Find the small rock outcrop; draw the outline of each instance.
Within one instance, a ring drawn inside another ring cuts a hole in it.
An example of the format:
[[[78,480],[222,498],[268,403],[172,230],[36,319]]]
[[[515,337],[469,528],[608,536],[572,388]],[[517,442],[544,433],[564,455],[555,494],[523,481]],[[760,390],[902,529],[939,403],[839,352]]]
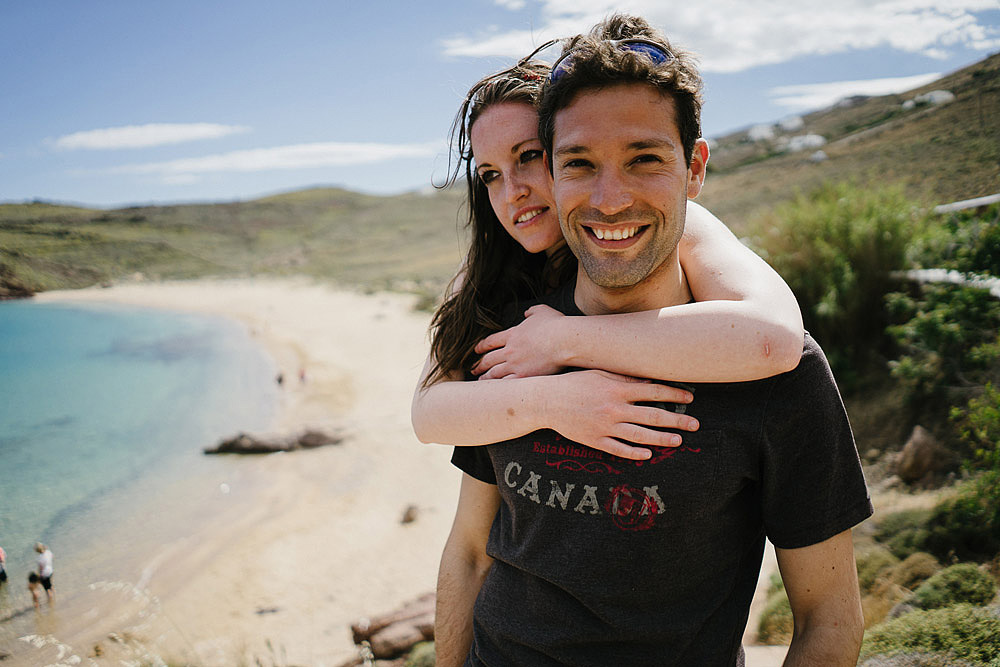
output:
[[[360,619],[351,626],[354,643],[363,649],[369,650],[372,658],[381,660],[395,658],[402,655],[421,642],[432,640],[434,636],[434,618],[436,597],[435,593],[427,593],[392,612],[371,618]],[[342,667],[350,667],[363,664],[363,657],[343,663]]]
[[[240,433],[231,438],[225,439],[214,447],[203,449],[205,454],[267,454],[292,451],[299,449],[311,449],[323,446],[339,444],[343,442],[343,436],[339,434],[330,434],[315,430],[308,430],[296,436],[263,437]]]
[[[940,444],[934,436],[922,426],[916,425],[898,458],[896,469],[896,474],[904,481],[910,484],[923,481],[928,481],[950,469],[955,463],[954,454]]]

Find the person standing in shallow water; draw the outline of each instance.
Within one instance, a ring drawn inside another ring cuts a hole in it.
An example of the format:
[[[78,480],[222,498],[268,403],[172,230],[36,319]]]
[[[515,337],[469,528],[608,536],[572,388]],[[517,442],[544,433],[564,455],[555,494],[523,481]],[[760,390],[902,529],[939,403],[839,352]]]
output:
[[[1,584],[7,581],[8,576],[5,569],[6,562],[6,558],[5,553],[2,547],[0,547],[0,584]]]
[[[47,546],[41,543],[36,543],[35,547],[35,551],[39,554],[37,558],[38,574],[40,582],[46,593],[50,604],[54,599],[54,593],[52,581],[53,571],[53,555]]]

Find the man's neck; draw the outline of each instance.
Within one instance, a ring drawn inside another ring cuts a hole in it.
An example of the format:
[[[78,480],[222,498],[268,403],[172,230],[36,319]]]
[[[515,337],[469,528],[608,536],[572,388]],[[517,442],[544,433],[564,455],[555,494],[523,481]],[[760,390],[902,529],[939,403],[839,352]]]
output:
[[[597,285],[590,280],[582,266],[579,267],[574,294],[574,299],[577,306],[585,315],[597,315],[644,311],[688,303],[692,297],[685,275],[681,268],[676,250],[669,258],[641,282],[633,286],[622,288],[606,288]]]

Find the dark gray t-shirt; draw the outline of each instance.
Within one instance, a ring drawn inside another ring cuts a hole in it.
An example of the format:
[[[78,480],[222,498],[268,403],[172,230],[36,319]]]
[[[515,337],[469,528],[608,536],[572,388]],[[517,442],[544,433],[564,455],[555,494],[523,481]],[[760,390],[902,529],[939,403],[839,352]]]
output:
[[[846,413],[823,352],[807,334],[801,363],[794,371],[756,382],[684,385],[694,390],[694,403],[678,407],[700,420],[700,431],[684,433],[681,447],[655,449],[652,459],[639,462],[617,458],[569,441],[550,429],[489,446],[456,448],[452,462],[472,477],[498,486],[502,501],[488,538],[487,552],[495,561],[475,603],[473,644],[467,664],[497,666],[589,665],[710,666],[736,665],[741,656],[741,639],[759,572],[765,535],[779,548],[796,548],[818,543],[861,522],[873,513]],[[580,315],[568,287],[544,300],[567,315]]]

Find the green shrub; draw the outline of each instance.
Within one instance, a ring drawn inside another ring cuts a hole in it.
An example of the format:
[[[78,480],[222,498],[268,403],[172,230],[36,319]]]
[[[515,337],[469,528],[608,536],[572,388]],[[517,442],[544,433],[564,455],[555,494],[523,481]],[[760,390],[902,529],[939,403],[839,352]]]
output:
[[[987,663],[1000,654],[1000,619],[989,609],[963,604],[928,611],[918,610],[904,615],[868,630],[862,648],[862,657],[877,655],[892,655],[909,652],[950,652],[954,658]]]
[[[984,289],[956,285],[926,284],[919,287],[917,296],[891,292],[886,298],[887,309],[894,320],[904,323],[888,327],[887,331],[897,342],[902,355],[890,363],[892,375],[899,380],[911,403],[918,407],[949,399],[954,387],[972,387],[989,378],[1000,351],[997,332],[1000,327],[1000,302]]]
[[[943,431],[949,416],[957,428],[957,436],[967,449],[963,454],[972,458],[973,467],[1000,469],[998,396],[982,390],[987,383],[1000,384],[1000,302],[985,289],[945,284],[934,284],[912,289],[908,294],[893,293],[886,298],[891,320],[898,323],[887,330],[899,346],[898,358],[890,363],[893,376],[899,380],[912,409],[920,412],[921,423]],[[908,251],[909,259],[918,266],[956,271],[970,278],[986,275],[1000,276],[1000,205],[994,205],[983,211],[962,211],[943,216],[914,239]]]
[[[964,409],[954,407],[951,412],[951,419],[955,424],[960,438],[970,455],[970,467],[987,469],[1000,471],[1000,391],[990,383],[987,383],[981,396],[971,399]]]
[[[946,568],[936,573],[924,582],[914,593],[913,603],[921,609],[935,609],[961,603],[980,605],[988,604],[996,596],[997,584],[990,575],[980,570],[974,563],[960,563]]]
[[[914,261],[924,267],[937,267],[955,270],[965,273],[987,274],[1000,277],[1000,205],[995,204],[982,211],[968,209],[944,215],[937,224],[927,227],[922,235],[914,240],[910,252]]]
[[[874,656],[859,664],[859,667],[981,667],[982,663],[956,660],[951,653],[940,652],[932,653],[920,653],[897,654],[893,656]]]
[[[787,644],[791,641],[794,625],[789,600],[783,588],[779,592],[770,597],[761,615],[758,627],[758,642],[765,644]]]
[[[897,285],[890,272],[907,268],[906,250],[910,242],[925,226],[926,218],[900,188],[865,189],[846,183],[826,185],[807,195],[800,195],[754,226],[753,244],[785,279],[801,304],[806,327],[824,347],[835,373],[842,385],[858,372],[858,363],[867,366],[886,348],[885,328],[889,323],[884,305],[885,296]]]
[[[434,642],[422,642],[413,647],[404,664],[404,667],[434,667],[436,659],[435,648]]]
[[[992,560],[1000,551],[1000,472],[993,471],[982,474],[977,478],[963,485],[954,496],[944,499],[936,505],[927,524],[928,534],[925,542],[926,550],[945,562],[954,559],[980,561]]]
[[[783,581],[779,572],[773,572],[769,578],[769,582],[765,597],[768,599],[785,591]]]
[[[924,544],[928,535],[927,524],[932,512],[928,509],[910,509],[888,514],[879,521],[874,536],[876,540],[882,543],[899,559],[904,559],[915,553],[924,549]]]
[[[887,572],[899,563],[899,559],[886,548],[877,545],[859,553],[856,557],[859,585],[862,591],[870,593],[881,575]]]
[[[941,569],[940,563],[930,554],[922,552],[912,553],[894,568],[890,576],[893,583],[908,589],[912,590],[925,581]]]

